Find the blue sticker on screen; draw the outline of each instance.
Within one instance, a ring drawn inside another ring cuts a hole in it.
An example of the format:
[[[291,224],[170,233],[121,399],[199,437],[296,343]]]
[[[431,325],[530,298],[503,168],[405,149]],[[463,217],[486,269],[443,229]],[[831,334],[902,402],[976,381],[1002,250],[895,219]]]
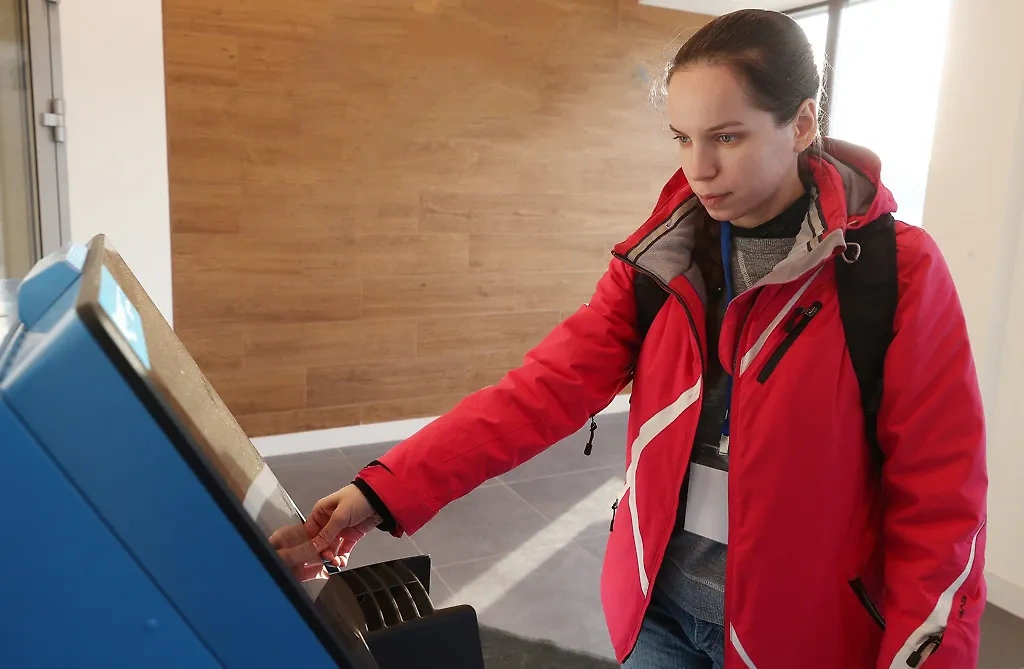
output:
[[[150,369],[150,362],[140,315],[127,296],[107,269],[103,266],[99,296],[99,302],[147,370]]]

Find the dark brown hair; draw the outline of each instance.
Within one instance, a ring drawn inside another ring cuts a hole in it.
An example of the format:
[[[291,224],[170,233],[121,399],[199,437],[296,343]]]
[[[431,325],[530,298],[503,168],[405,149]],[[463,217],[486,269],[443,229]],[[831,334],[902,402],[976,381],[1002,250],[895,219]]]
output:
[[[755,106],[772,114],[780,126],[793,121],[803,101],[818,98],[821,81],[814,59],[814,51],[801,27],[791,17],[778,12],[752,9],[736,11],[713,20],[694,33],[678,51],[666,70],[665,86],[676,72],[689,67],[707,65],[724,65],[731,68]]]
[[[729,13],[713,20],[694,33],[678,51],[666,68],[662,84],[662,95],[666,92],[669,81],[676,72],[697,66],[722,65],[730,68],[755,106],[771,114],[779,126],[793,122],[804,100],[818,98],[821,82],[815,62],[813,49],[801,27],[790,16],[777,12],[751,9]],[[719,244],[720,226],[707,215],[698,227],[694,257],[700,268],[708,288],[709,298],[719,291],[724,281]],[[819,137],[800,160],[801,177],[807,182],[806,160],[809,154],[821,151]]]

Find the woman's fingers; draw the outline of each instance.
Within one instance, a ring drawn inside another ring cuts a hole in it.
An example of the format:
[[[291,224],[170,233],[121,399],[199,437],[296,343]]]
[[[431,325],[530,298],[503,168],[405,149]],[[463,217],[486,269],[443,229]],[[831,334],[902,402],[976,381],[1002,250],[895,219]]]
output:
[[[382,521],[355,485],[349,485],[317,503],[306,524],[306,529],[316,550],[320,553],[332,550],[340,538],[355,542]]]
[[[358,539],[344,539],[341,544],[338,554],[339,559],[341,560],[342,566],[347,566],[350,559],[351,553]]]
[[[308,533],[308,528],[301,525],[288,525],[278,529],[267,540],[299,581],[305,581],[322,576],[326,578],[325,563],[341,569],[347,562],[347,555],[343,558],[341,554],[343,550],[351,551],[351,546],[365,534],[360,528],[345,527],[336,539],[323,550],[318,550]],[[350,537],[347,546],[345,537]]]
[[[319,551],[328,550],[337,540],[341,533],[349,527],[350,523],[350,515],[347,510],[339,507],[324,526],[312,539],[313,544]]]
[[[309,542],[303,541],[297,545],[278,549],[278,553],[281,558],[289,567],[294,568],[304,565],[315,565],[319,568],[322,568],[322,561],[320,556]]]
[[[340,535],[328,548],[321,552],[321,555],[324,559],[329,560],[337,556],[341,548],[343,539]]]
[[[364,536],[379,525],[383,521],[375,512],[357,524],[354,529],[359,532]]]
[[[277,529],[268,539],[269,543],[277,550],[292,547],[307,540],[302,526],[297,524],[283,526]]]

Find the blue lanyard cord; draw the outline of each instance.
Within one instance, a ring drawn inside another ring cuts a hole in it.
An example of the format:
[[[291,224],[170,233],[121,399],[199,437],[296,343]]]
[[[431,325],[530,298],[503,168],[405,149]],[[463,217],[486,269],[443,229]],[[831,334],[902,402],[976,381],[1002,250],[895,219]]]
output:
[[[733,279],[731,269],[732,227],[730,223],[725,222],[721,224],[721,251],[727,303],[731,301],[735,297]]]
[[[721,225],[721,244],[722,262],[726,293],[726,302],[727,306],[734,298],[734,285],[731,268],[732,230],[731,224],[724,221]],[[725,393],[725,414],[722,427],[722,435],[727,439],[730,433],[730,420],[733,379],[732,374],[727,374]],[[717,355],[717,351],[709,353]]]

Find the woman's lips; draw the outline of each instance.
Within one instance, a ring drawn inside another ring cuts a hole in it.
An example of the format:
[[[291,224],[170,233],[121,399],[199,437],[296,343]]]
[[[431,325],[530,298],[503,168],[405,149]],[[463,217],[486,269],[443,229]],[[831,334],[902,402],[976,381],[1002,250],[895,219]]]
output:
[[[712,195],[698,196],[701,202],[707,207],[714,207],[718,206],[731,194],[726,193],[724,194],[716,194]]]

